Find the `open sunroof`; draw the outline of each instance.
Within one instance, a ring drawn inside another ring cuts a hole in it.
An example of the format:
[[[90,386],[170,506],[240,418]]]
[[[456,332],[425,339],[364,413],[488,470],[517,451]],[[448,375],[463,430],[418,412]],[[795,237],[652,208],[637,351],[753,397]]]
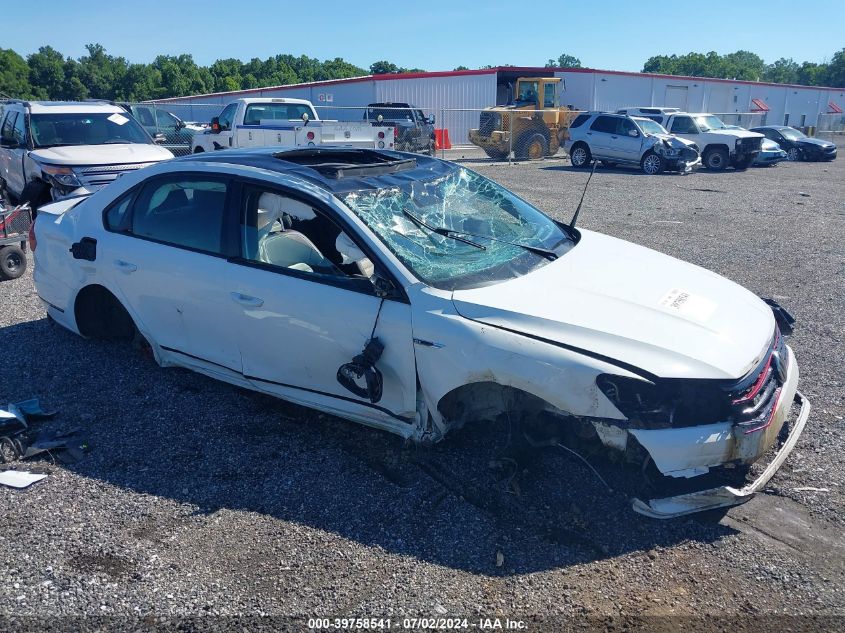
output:
[[[324,176],[332,178],[379,176],[415,168],[417,164],[416,158],[395,158],[386,154],[367,149],[343,148],[336,149],[320,148],[309,148],[286,151],[273,154],[277,159],[314,169]]]

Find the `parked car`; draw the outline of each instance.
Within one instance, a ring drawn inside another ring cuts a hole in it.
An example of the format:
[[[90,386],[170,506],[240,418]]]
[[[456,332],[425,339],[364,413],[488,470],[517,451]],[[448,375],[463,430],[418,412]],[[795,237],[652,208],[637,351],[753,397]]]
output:
[[[793,161],[803,160],[808,161],[820,161],[835,160],[837,155],[837,146],[832,142],[807,136],[798,130],[787,126],[762,126],[754,128],[750,131],[762,133],[767,138],[775,142],[786,151],[788,160]]]
[[[177,156],[185,155],[191,153],[191,144],[194,134],[206,130],[203,126],[192,123],[183,122],[180,118],[164,109],[155,105],[121,103],[122,107],[132,114],[135,118],[154,139],[159,136],[164,137],[160,144]]]
[[[41,102],[12,101],[4,103],[0,128],[0,185],[16,200],[29,203],[33,210],[50,201],[73,195],[91,193],[113,181],[121,175],[173,157],[171,152],[157,145],[145,130],[119,106],[103,102]]]
[[[700,164],[701,160],[696,144],[669,134],[661,125],[650,119],[617,114],[592,112],[579,115],[570,125],[568,137],[564,145],[574,167],[588,167],[595,159],[610,167],[618,165],[638,165],[644,173],[651,175],[662,173],[666,169],[675,170],[687,173]]]
[[[374,126],[385,126],[389,125],[394,128],[395,148],[400,151],[419,152],[433,154],[435,150],[434,116],[427,117],[420,108],[404,103],[382,102],[369,104],[364,114],[364,120],[369,121]]]
[[[715,115],[707,113],[686,113],[673,108],[625,108],[626,113],[633,116],[645,116],[656,121],[665,127],[670,133],[695,142],[700,149],[704,167],[710,170],[721,171],[731,166],[738,170],[747,169],[755,160],[761,149],[763,135],[743,129],[732,129]]]
[[[772,166],[788,158],[787,152],[782,149],[779,144],[765,137],[762,142],[761,151],[755,160],[754,166]]]
[[[726,476],[759,459],[779,437],[785,442],[763,475],[747,485],[710,487],[684,495],[636,502],[637,511],[660,518],[743,502],[764,485],[792,449],[807,420],[810,404],[797,391],[799,375],[794,352],[785,343],[772,307],[747,290],[711,272],[621,240],[553,220],[500,185],[460,165],[425,156],[352,148],[269,149],[219,152],[180,158],[128,175],[94,195],[44,206],[32,230],[37,294],[52,319],[83,337],[144,337],[161,366],[178,366],[424,442],[435,442],[463,424],[508,415],[524,433],[541,442],[565,434],[620,453],[638,468],[654,467],[671,481],[692,479],[714,470]],[[801,413],[787,423],[794,400]]]

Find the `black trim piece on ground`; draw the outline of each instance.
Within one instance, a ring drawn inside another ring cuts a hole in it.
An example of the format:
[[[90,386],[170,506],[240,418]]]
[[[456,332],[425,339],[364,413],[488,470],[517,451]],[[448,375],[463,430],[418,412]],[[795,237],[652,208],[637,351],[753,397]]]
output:
[[[299,390],[329,397],[366,406],[380,411],[402,422],[409,423],[408,418],[402,417],[383,407],[368,402],[330,393],[289,384],[253,376],[247,375],[240,371],[235,370],[229,367],[177,349],[165,346],[159,346],[164,350],[186,356],[202,362],[208,363],[227,370],[241,375],[247,380],[256,381]]]

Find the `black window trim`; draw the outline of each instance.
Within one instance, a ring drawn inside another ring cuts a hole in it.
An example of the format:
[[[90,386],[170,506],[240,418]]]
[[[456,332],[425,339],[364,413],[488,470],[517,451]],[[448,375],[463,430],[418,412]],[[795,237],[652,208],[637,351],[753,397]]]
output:
[[[378,274],[392,282],[395,293],[385,298],[410,305],[410,301],[402,285],[383,262],[381,257],[360,239],[352,225],[319,199],[286,185],[265,180],[238,175],[234,177],[237,185],[233,188],[237,193],[237,213],[233,214],[236,220],[237,250],[238,255],[227,258],[232,263],[241,265],[316,283],[333,286],[342,289],[375,296],[375,290],[370,280],[362,278],[333,276],[316,273],[310,273],[263,262],[252,261],[243,256],[242,249],[240,216],[245,202],[244,194],[247,188],[257,186],[293,199],[313,207],[348,236],[372,262]]]
[[[228,175],[206,172],[183,171],[158,174],[139,183],[113,201],[104,208],[101,218],[104,230],[108,232],[209,256],[229,260],[236,251],[233,247],[233,243],[237,238],[237,231],[239,227],[239,219],[233,211],[232,198],[235,187],[233,178]],[[221,229],[221,252],[217,253],[146,236],[138,235],[130,231],[137,201],[140,193],[147,185],[151,185],[159,181],[172,181],[174,177],[179,178],[201,178],[220,181],[226,183],[227,193],[224,205],[223,223]],[[111,228],[107,221],[107,215],[109,211],[124,200],[127,195],[131,197],[127,212],[121,222],[120,228]],[[233,220],[237,228],[233,230]]]

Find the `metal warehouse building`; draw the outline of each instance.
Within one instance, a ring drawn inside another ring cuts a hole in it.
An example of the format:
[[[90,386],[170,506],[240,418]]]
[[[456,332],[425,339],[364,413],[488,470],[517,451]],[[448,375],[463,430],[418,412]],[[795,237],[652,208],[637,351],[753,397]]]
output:
[[[845,88],[834,88],[586,69],[561,69],[534,67],[501,67],[478,70],[381,75],[172,98],[159,101],[180,117],[189,120],[207,120],[216,113],[210,104],[222,106],[234,99],[244,97],[284,97],[309,99],[318,107],[321,118],[359,120],[363,117],[363,110],[346,110],[342,108],[362,107],[374,102],[406,102],[417,106],[438,117],[438,127],[448,127],[453,144],[466,144],[469,129],[478,125],[478,110],[492,105],[508,103],[510,88],[518,76],[560,77],[560,103],[581,110],[613,110],[628,106],[671,106],[685,110],[719,113],[756,113],[753,123],[786,124],[798,127],[818,125],[820,115],[845,113]],[[743,124],[742,116],[730,121]]]

